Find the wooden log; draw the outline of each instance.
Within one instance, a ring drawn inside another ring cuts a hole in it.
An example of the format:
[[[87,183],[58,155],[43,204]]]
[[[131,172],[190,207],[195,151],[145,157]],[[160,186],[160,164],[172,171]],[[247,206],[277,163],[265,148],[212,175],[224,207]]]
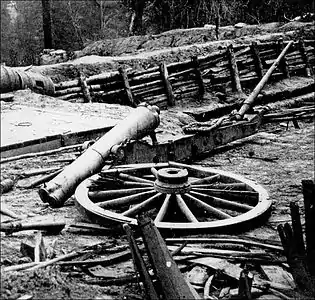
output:
[[[146,89],[149,90],[153,88],[159,87],[163,87],[162,84],[163,84],[163,80],[160,79],[150,82],[143,83],[139,85],[135,85],[131,87],[132,91],[135,92],[141,93],[142,92]]]
[[[133,97],[131,89],[129,83],[127,74],[125,70],[121,67],[118,69],[122,79],[124,86],[125,91],[127,96],[127,101],[128,99],[127,105],[129,105],[133,107],[136,107],[137,105],[134,100]]]
[[[65,222],[61,221],[59,222],[47,222],[27,223],[21,223],[21,222],[6,224],[1,224],[0,231],[6,232],[7,234],[11,234],[15,232],[26,230],[44,230],[49,231],[52,233],[60,233],[60,231],[66,226]]]
[[[197,83],[199,87],[199,96],[201,99],[204,95],[205,91],[205,89],[201,72],[200,71],[199,62],[197,56],[193,56],[195,57],[192,57],[192,61],[195,71],[195,72]]]
[[[74,79],[76,80],[67,81],[54,84],[55,88],[55,93],[60,90],[62,90],[70,88],[79,87],[79,81],[78,79]]]
[[[141,214],[138,219],[138,223],[150,258],[157,277],[160,283],[165,299],[199,299],[198,295],[191,290],[167,248],[165,243],[161,235],[151,219]]]
[[[258,77],[260,80],[263,76],[263,68],[260,56],[259,50],[257,46],[257,42],[253,42],[251,45],[252,54],[254,61],[255,69]]]
[[[292,41],[288,43],[288,44],[282,51],[276,60],[264,76],[260,81],[248,98],[245,100],[242,106],[238,112],[236,118],[238,119],[242,119],[244,115],[253,104],[257,96],[269,79],[273,72],[276,68],[290,47],[293,43],[293,41]]]
[[[279,64],[279,67],[283,73],[285,78],[290,78],[290,75],[287,61],[286,60],[286,54],[285,54]],[[278,56],[284,48],[284,46],[283,39],[279,39],[278,42],[277,46],[277,50]]]
[[[142,283],[143,282],[148,299],[159,299],[159,297],[155,289],[152,281],[141,254],[134,238],[130,226],[124,223],[123,227],[126,233],[133,260],[134,265],[135,269],[139,272]]]
[[[115,81],[119,81],[121,80],[121,76],[119,72],[115,71],[113,72],[103,73],[91,76],[87,78],[87,83],[88,85],[105,82]]]
[[[160,72],[164,83],[166,95],[167,95],[168,103],[169,106],[173,106],[175,105],[175,101],[171,84],[169,80],[169,76],[166,64],[163,61],[160,66]]]
[[[54,96],[58,96],[57,97],[66,95],[70,94],[79,93],[82,91],[81,87],[73,87],[64,89],[57,90],[55,91]]]
[[[81,93],[70,93],[72,94],[68,94],[61,96],[59,96],[58,99],[62,100],[67,101],[79,98],[83,98],[83,94]]]
[[[178,80],[177,76],[178,77],[183,78],[188,77],[186,76],[192,73],[194,73],[195,69],[193,68],[188,68],[188,69],[178,72],[169,74],[169,79],[171,80]]]
[[[92,102],[92,98],[90,94],[89,87],[88,88],[86,77],[82,74],[80,74],[79,80],[82,91],[85,101],[86,102],[90,103]]]
[[[299,43],[300,51],[303,61],[305,65],[305,76],[310,77],[312,75],[311,70],[309,63],[309,61],[305,48],[305,44],[302,38],[301,40],[300,38]]]

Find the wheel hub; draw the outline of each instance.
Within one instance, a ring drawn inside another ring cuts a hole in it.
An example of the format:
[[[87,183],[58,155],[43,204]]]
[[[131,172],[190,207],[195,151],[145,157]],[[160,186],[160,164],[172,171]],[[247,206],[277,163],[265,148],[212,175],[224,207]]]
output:
[[[186,169],[174,168],[164,168],[157,171],[157,178],[154,183],[155,190],[161,193],[172,194],[183,194],[189,191],[191,187],[188,181],[188,172]]]

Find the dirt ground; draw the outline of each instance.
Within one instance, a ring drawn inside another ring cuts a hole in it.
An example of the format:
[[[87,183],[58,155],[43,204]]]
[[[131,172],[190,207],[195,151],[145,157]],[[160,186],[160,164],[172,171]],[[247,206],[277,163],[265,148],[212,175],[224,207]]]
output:
[[[221,152],[195,162],[196,165],[208,166],[242,175],[264,186],[273,202],[270,218],[255,228],[250,228],[246,231],[239,234],[268,241],[280,241],[276,229],[277,225],[290,221],[289,210],[289,205],[291,201],[297,202],[303,213],[303,199],[301,189],[301,179],[314,179],[314,124],[312,119],[304,122],[299,122],[300,129],[295,129],[292,123],[270,124],[264,125],[258,133],[243,143],[238,142],[230,150]],[[58,267],[54,267],[31,272],[1,272],[1,294],[3,299],[16,299],[21,296],[32,295],[34,299],[112,299],[124,299],[137,299],[136,295],[141,296],[141,291],[136,283],[131,283],[121,286],[107,285],[103,286],[87,284],[94,277],[79,269],[69,269]],[[2,195],[1,202],[17,213],[29,215],[28,221],[41,220],[65,220],[68,225],[75,220],[82,220],[82,216],[75,208],[73,199],[68,200],[66,206],[58,209],[52,209],[42,202],[37,194],[37,189],[25,189],[17,186],[22,186],[35,178],[19,180],[16,187],[10,192]],[[73,233],[66,227],[59,235],[44,235],[45,245],[51,245],[56,238],[56,254],[61,255],[83,247],[102,243],[102,250],[100,254],[93,257],[101,257],[110,253],[110,249],[119,246],[127,246],[126,238],[122,235],[85,235]],[[35,231],[23,231],[7,236],[1,232],[1,267],[31,261],[20,253],[20,244],[33,235]],[[1,165],[1,178],[17,176],[24,170],[57,165],[51,161],[55,158],[74,157],[73,153],[40,158],[27,159]],[[129,275],[133,273],[133,268],[131,260],[127,262],[108,267],[107,271],[112,271],[116,275]],[[250,158],[250,152],[261,159]],[[9,217],[1,216],[1,221],[7,221]],[[263,160],[272,157],[272,161]]]

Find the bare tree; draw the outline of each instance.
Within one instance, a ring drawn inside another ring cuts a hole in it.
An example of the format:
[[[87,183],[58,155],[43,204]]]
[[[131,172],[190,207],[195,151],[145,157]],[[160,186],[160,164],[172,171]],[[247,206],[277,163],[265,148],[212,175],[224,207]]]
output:
[[[47,49],[52,49],[53,47],[52,29],[51,12],[51,0],[42,0],[42,4],[43,20],[44,41],[44,47]]]

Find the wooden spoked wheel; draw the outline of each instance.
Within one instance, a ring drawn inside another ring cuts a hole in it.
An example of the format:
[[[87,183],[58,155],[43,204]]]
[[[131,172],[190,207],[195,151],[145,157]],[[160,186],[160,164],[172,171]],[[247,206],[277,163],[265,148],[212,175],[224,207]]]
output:
[[[267,212],[271,205],[267,192],[263,187],[241,176],[232,173],[210,168],[199,167],[173,162],[168,163],[129,165],[120,166],[115,169],[109,169],[101,172],[84,181],[78,186],[75,195],[78,206],[94,223],[106,224],[114,222],[137,224],[136,216],[140,213],[145,211],[154,221],[158,228],[187,230],[194,229],[220,228],[238,225],[256,218]]]

